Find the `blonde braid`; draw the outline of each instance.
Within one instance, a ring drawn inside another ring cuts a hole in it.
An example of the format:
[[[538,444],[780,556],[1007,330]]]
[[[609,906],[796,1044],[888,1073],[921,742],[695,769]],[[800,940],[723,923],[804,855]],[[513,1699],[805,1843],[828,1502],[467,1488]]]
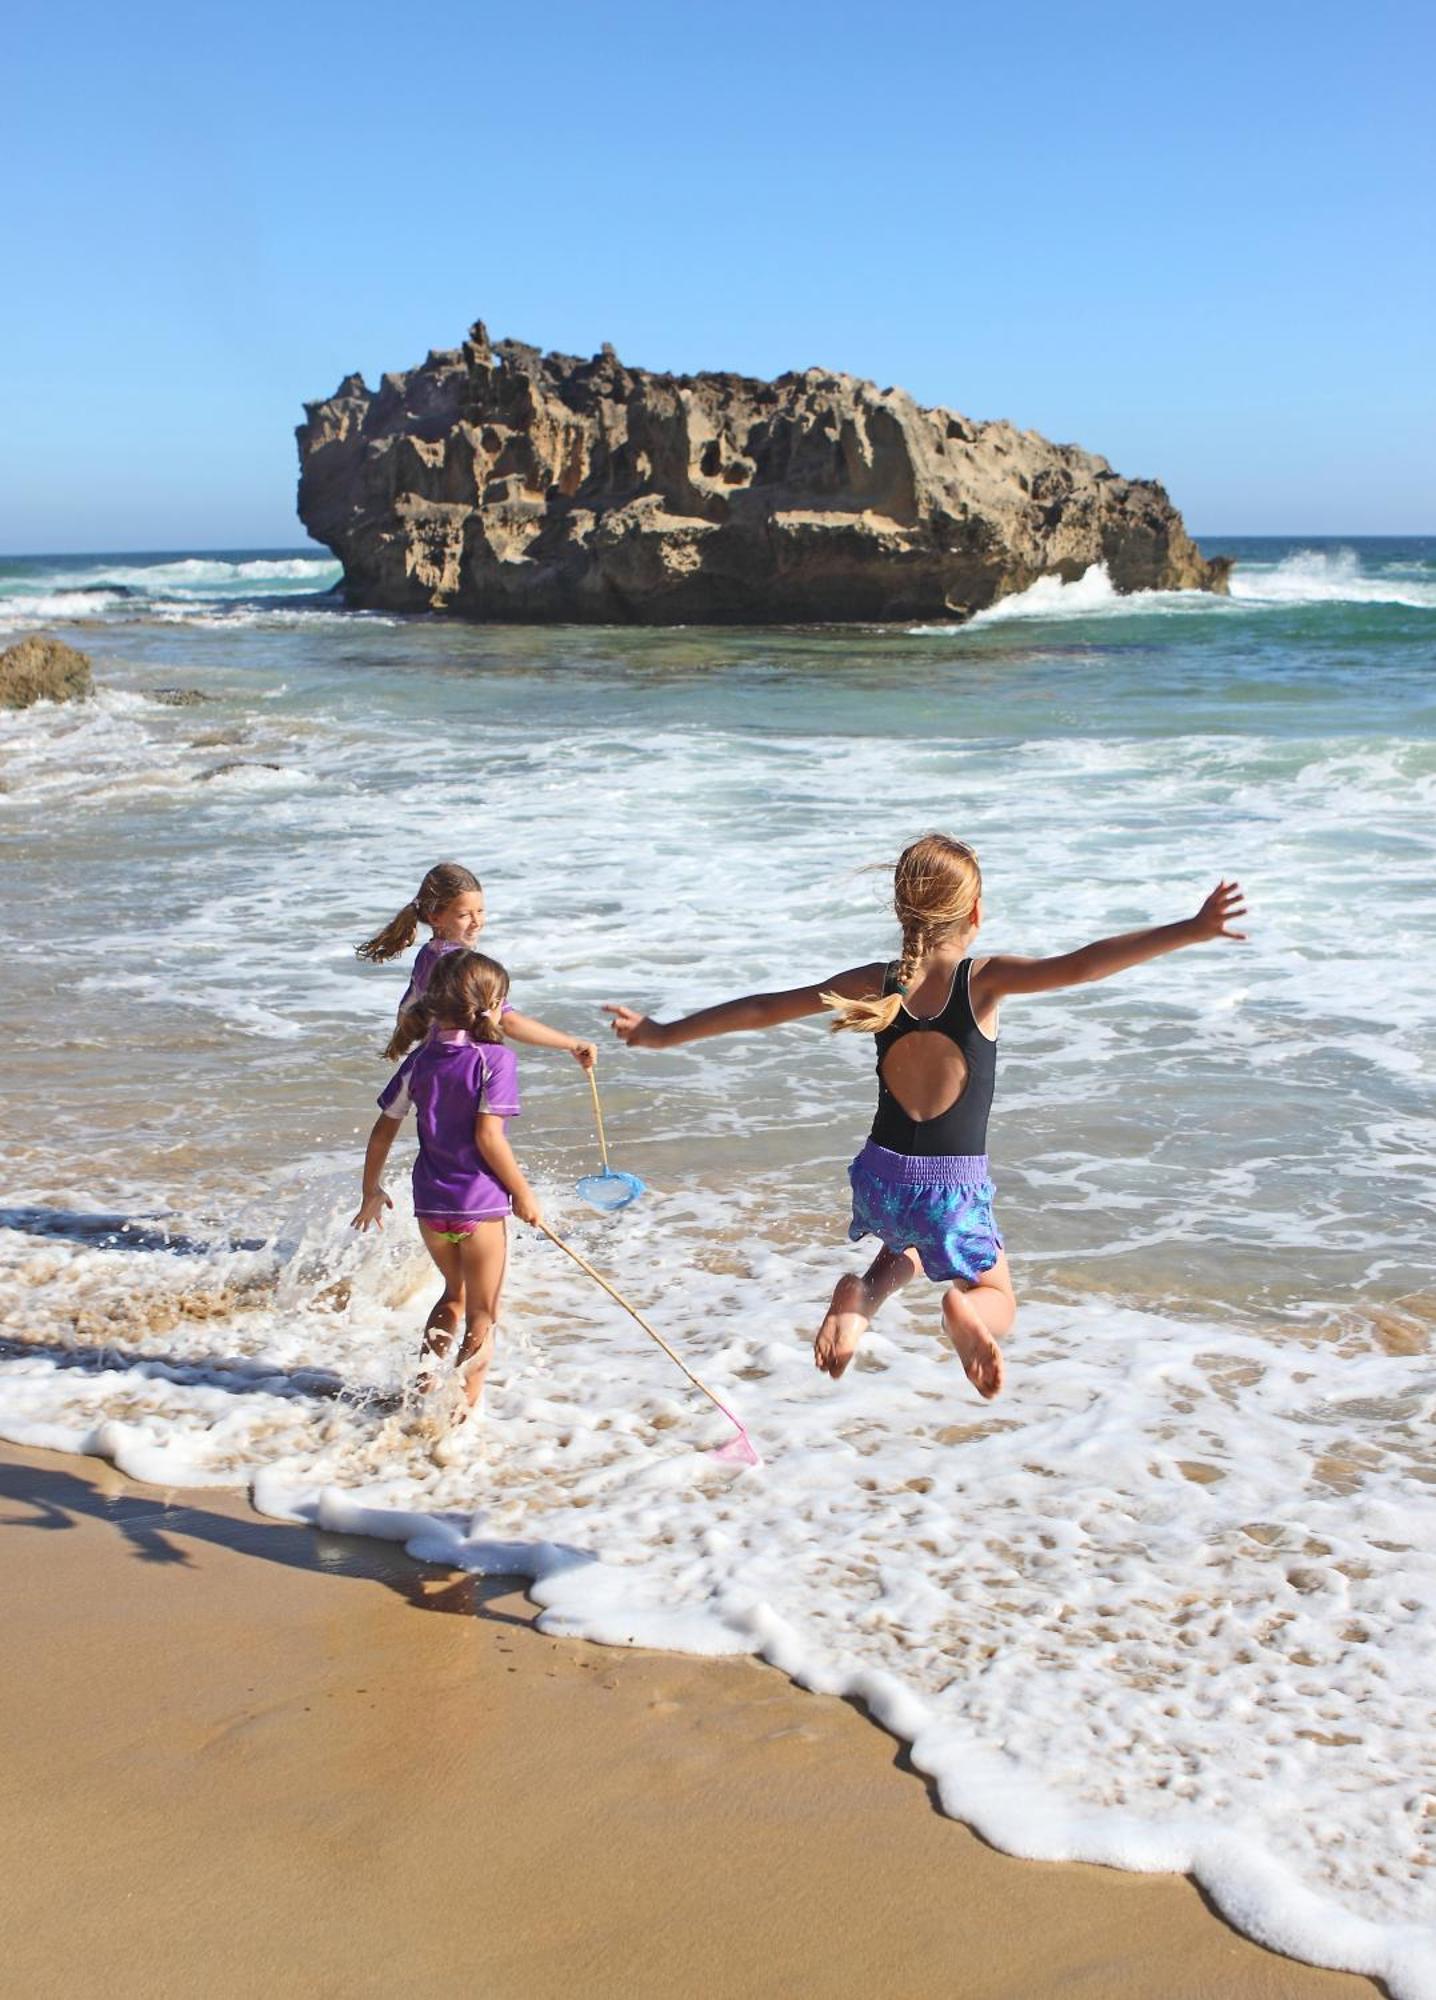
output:
[[[904,999],[917,981],[918,970],[930,951],[933,940],[929,926],[924,923],[911,923],[904,926],[902,950],[895,969],[895,986],[899,999]]]
[[[926,948],[925,933],[921,926],[905,925],[900,956],[896,962],[891,991],[849,1001],[832,992],[823,992],[820,997],[837,1015],[830,1032],[856,1031],[875,1034],[883,1032],[895,1021],[913,984]]]
[[[819,995],[836,1015],[831,1032],[881,1033],[893,1024],[922,963],[942,937],[972,924],[981,892],[981,876],[975,852],[965,844],[940,834],[926,834],[902,853],[894,873],[894,909],[902,928],[902,951],[897,963],[893,992],[850,1000],[830,991]]]

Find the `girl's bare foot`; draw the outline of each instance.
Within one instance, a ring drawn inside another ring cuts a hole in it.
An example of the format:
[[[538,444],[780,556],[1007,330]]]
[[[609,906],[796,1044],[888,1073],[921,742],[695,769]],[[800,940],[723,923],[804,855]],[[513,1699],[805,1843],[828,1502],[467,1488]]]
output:
[[[847,1369],[870,1322],[870,1310],[866,1286],[860,1277],[851,1274],[840,1279],[834,1291],[831,1303],[814,1342],[814,1365],[834,1379],[840,1378]]]
[[[999,1393],[1003,1385],[1005,1370],[999,1345],[963,1292],[954,1285],[944,1296],[942,1308],[944,1327],[961,1361],[968,1379],[984,1399],[991,1400]]]

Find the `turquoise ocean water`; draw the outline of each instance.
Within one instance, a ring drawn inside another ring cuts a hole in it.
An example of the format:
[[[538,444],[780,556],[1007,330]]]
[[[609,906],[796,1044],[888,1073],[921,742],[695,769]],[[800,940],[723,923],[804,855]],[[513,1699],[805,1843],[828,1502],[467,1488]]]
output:
[[[503,629],[345,613],[323,553],[241,551],[0,561],[0,639],[45,629],[92,653],[97,700],[0,716],[0,844],[7,884],[3,1110],[12,1145],[0,1216],[0,1433],[107,1452],[144,1477],[248,1484],[270,1509],[396,1534],[450,1560],[528,1570],[554,1629],[704,1650],[758,1650],[811,1683],[861,1692],[937,1777],[944,1801],[1014,1851],[1193,1869],[1237,1922],[1288,1951],[1385,1974],[1399,1996],[1436,1994],[1436,1681],[1432,1035],[1436,959],[1436,540],[1212,541],[1239,559],[1230,599],[1044,583],[965,627],[731,632]],[[562,1228],[619,1279],[743,1414],[767,1461],[759,1474],[715,1465],[709,1415],[634,1328],[535,1239],[516,1243],[506,1330],[483,1434],[442,1454],[404,1396],[427,1279],[404,1228],[359,1245],[344,1230],[401,973],[358,965],[351,947],[403,903],[434,858],[461,858],[485,879],[494,951],[527,1012],[590,1033],[606,998],[672,1011],[753,988],[809,982],[890,947],[881,863],[930,825],[970,838],[984,860],[989,948],[1044,952],[1190,911],[1223,873],[1249,891],[1251,943],[1193,951],[1100,987],[1007,1010],[991,1150],[1021,1309],[1003,1401],[981,1406],[936,1338],[934,1298],[900,1300],[841,1386],[813,1373],[804,1344],[846,1249],[843,1170],[870,1116],[869,1051],[811,1025],[644,1058],[614,1048],[601,1067],[613,1155],[663,1192],[605,1223],[571,1194],[595,1153],[582,1079],[566,1060],[526,1056],[518,1147]]]

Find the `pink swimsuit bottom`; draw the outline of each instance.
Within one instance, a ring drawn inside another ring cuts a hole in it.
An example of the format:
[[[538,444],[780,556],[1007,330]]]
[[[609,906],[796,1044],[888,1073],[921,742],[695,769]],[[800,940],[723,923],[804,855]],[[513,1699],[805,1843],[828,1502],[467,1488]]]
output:
[[[468,1238],[484,1221],[504,1218],[500,1214],[492,1217],[466,1219],[461,1217],[424,1215],[416,1218],[431,1232],[450,1242],[458,1242]]]

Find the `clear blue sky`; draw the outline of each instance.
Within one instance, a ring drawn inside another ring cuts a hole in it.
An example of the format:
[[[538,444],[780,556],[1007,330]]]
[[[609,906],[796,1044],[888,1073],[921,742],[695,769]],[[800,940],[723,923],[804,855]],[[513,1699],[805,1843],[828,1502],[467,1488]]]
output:
[[[977,417],[1003,417],[1104,453],[1124,473],[1162,477],[1198,533],[1436,531],[1433,12],[1423,1],[1185,6],[926,0],[863,9],[811,0],[619,0],[402,9],[365,0],[113,5],[50,0],[12,25],[1,149],[5,299],[0,305],[0,552],[295,544],[293,424],[347,372],[408,367],[483,316],[494,333],[583,354],[610,339],[628,361],[683,372],[711,366],[767,375],[815,363],[868,376]]]

